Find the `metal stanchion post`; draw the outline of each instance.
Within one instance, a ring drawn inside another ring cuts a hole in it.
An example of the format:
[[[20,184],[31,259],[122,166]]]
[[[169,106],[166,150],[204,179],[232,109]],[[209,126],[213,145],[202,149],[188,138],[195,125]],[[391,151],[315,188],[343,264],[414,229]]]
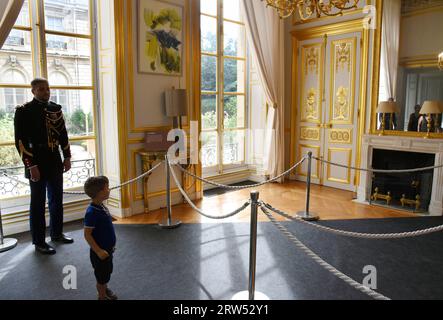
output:
[[[297,217],[307,221],[314,221],[319,220],[319,216],[309,211],[310,199],[311,173],[312,175],[312,153],[310,150],[308,153],[308,169],[306,185],[306,207],[305,211],[301,211],[297,212]]]
[[[172,210],[171,201],[171,197],[170,176],[170,169],[169,164],[168,157],[169,156],[165,155],[166,179],[166,201],[167,217],[158,225],[162,228],[169,229],[176,228],[181,225],[181,221],[177,220],[172,220],[171,212]]]
[[[232,298],[232,300],[269,300],[269,297],[262,293],[255,290],[256,261],[256,253],[257,231],[257,223],[258,205],[259,191],[252,191],[250,195],[251,199],[251,211],[250,234],[250,242],[249,265],[249,282],[248,291],[242,291],[235,294]]]
[[[13,248],[17,245],[17,239],[11,238],[4,238],[2,222],[1,211],[0,209],[0,252],[3,252],[9,250]]]

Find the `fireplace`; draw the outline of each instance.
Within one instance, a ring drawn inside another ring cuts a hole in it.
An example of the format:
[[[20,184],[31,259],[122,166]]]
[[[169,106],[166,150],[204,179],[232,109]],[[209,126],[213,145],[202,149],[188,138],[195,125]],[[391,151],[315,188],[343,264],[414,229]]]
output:
[[[370,199],[371,203],[382,204],[423,213],[428,211],[429,206],[431,199],[434,169],[424,171],[403,173],[373,173]],[[373,149],[372,158],[372,167],[376,169],[391,170],[416,168],[433,166],[435,162],[435,154],[427,153],[411,152],[381,149]]]
[[[362,203],[385,204],[394,205],[404,209],[408,208],[420,215],[443,216],[443,139],[424,139],[420,137],[398,136],[384,136],[365,134],[362,139],[361,168],[396,169],[405,169],[432,166],[438,166],[435,169],[423,172],[400,174],[376,174],[361,171],[356,201]],[[420,204],[417,211],[415,207],[418,194]],[[378,185],[379,190],[375,190]]]

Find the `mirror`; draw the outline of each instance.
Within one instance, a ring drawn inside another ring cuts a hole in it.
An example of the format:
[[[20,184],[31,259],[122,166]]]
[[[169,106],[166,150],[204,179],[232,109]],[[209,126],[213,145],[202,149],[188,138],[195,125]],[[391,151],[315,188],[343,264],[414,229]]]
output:
[[[443,1],[437,0],[418,1],[414,0],[383,0],[382,5],[382,26],[380,34],[380,62],[378,92],[378,101],[373,108],[373,130],[407,131],[417,133],[441,133],[443,138],[443,123],[442,119],[443,105],[443,69],[439,68],[439,55],[443,50]],[[394,99],[395,105],[392,110],[396,112],[381,112],[380,102],[388,101]],[[423,108],[424,101],[433,101],[433,104]],[[425,111],[433,114],[420,114]]]

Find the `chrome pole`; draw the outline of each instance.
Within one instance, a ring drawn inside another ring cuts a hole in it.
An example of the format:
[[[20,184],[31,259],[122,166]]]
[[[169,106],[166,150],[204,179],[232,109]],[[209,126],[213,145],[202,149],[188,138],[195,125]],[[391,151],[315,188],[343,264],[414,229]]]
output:
[[[306,199],[305,203],[306,203],[305,211],[300,211],[296,213],[298,217],[308,221],[314,221],[319,220],[319,216],[313,213],[310,213],[309,209],[310,203],[310,189],[311,185],[312,165],[312,153],[310,150],[308,153],[308,168],[306,184]]]
[[[170,177],[170,170],[168,157],[169,156],[165,155],[165,162],[166,184],[166,201],[167,217],[158,225],[162,228],[170,229],[175,228],[181,225],[181,221],[174,221],[172,218],[171,194]]]
[[[17,245],[17,239],[11,238],[4,238],[3,228],[2,224],[1,209],[0,211],[0,252],[3,252],[9,250],[13,248]]]
[[[255,290],[256,264],[256,258],[257,236],[257,220],[258,210],[259,202],[258,204],[259,195],[259,191],[251,191],[250,195],[251,203],[250,233],[250,239],[249,262],[249,280],[248,291],[242,291],[237,293],[233,296],[232,300],[269,300],[269,298],[264,294]]]

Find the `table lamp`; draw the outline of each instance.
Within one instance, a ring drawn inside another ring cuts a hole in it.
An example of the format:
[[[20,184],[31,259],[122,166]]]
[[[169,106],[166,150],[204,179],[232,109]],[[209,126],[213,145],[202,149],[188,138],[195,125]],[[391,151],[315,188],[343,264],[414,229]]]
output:
[[[173,128],[177,128],[182,129],[182,121],[181,117],[187,115],[187,96],[186,89],[177,89],[173,88],[165,91],[165,98],[166,116],[173,118]]]
[[[433,114],[440,114],[442,111],[442,107],[441,102],[437,101],[425,101],[423,104],[422,108],[420,110],[420,114],[425,115],[427,115],[427,133],[425,137],[423,138],[429,138],[430,136],[431,126],[431,122],[434,121],[431,116]]]
[[[385,126],[385,114],[388,113],[393,114],[398,111],[397,103],[391,99],[388,101],[384,101],[380,102],[377,108],[376,113],[382,113],[382,132],[379,134],[382,135],[384,134]],[[392,115],[391,117],[391,122],[392,120]]]

